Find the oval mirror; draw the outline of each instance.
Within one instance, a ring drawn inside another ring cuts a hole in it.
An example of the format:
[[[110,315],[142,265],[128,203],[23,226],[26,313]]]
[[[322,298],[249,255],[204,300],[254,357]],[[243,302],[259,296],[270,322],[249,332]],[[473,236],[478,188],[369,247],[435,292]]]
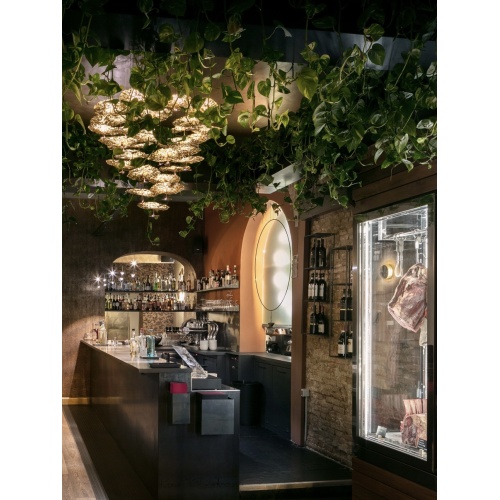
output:
[[[269,311],[275,311],[282,305],[286,298],[290,287],[291,269],[291,262],[292,258],[290,237],[284,223],[278,219],[270,219],[263,226],[258,237],[255,254],[254,276],[257,294],[263,307]]]

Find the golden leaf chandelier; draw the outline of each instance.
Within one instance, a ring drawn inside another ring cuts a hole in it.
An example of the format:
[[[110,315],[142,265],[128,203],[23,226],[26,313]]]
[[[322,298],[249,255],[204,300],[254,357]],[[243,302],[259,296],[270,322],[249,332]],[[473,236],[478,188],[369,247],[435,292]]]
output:
[[[199,145],[209,139],[209,129],[195,115],[196,110],[190,107],[188,99],[174,95],[165,108],[158,111],[154,111],[146,108],[139,115],[139,119],[149,115],[160,123],[164,122],[175,113],[185,113],[173,121],[170,127],[171,137],[168,144],[160,144],[151,130],[142,129],[132,136],[128,136],[127,115],[131,103],[144,101],[144,94],[134,89],[126,89],[121,92],[118,98],[98,102],[94,107],[95,113],[90,122],[89,130],[101,136],[99,140],[113,151],[113,157],[105,162],[139,183],[134,187],[126,190],[127,194],[141,197],[138,207],[152,211],[152,217],[157,218],[156,212],[168,210],[169,205],[153,200],[156,196],[163,196],[162,201],[166,201],[168,196],[183,191],[185,187],[177,173],[191,171],[190,165],[202,161],[204,157],[197,155],[200,151]],[[218,104],[212,99],[207,97],[200,108],[201,112]],[[147,145],[150,152],[152,146],[157,148],[147,154],[144,149]],[[137,163],[132,160],[143,160]]]

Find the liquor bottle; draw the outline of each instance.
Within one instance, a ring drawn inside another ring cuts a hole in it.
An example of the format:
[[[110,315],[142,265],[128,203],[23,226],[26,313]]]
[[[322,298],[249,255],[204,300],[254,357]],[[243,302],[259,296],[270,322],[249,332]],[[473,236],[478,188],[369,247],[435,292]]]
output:
[[[232,282],[232,286],[236,286],[235,287],[239,286],[239,281],[236,269],[236,265],[234,265],[233,268],[233,272],[231,282]]]
[[[151,291],[151,284],[149,280],[149,275],[147,275],[147,278],[145,284],[145,291]]]
[[[135,329],[132,329],[130,341],[129,343],[130,347],[130,354],[133,358],[134,357],[138,354],[138,341],[136,337],[136,333]]]
[[[351,290],[349,287],[347,291],[346,304],[346,320],[348,321],[352,321],[352,295]]]
[[[326,318],[324,312],[324,307],[319,306],[319,311],[317,320],[318,328],[317,327],[319,336],[320,335],[324,335],[327,331],[326,326]]]
[[[324,244],[324,239],[322,238],[319,245],[317,252],[317,267],[320,268],[325,268],[326,266],[326,248]]]
[[[316,267],[317,263],[317,258],[316,260],[317,254],[317,241],[318,240],[314,239],[313,245],[310,251],[309,267],[314,268]]]
[[[340,308],[339,318],[341,321],[345,321],[346,319],[346,289],[343,289],[343,293],[341,299],[340,298],[340,303],[339,310]]]
[[[99,321],[99,338],[100,342],[98,342],[102,345],[107,345],[107,332],[104,321]]]
[[[231,281],[232,281],[231,277],[231,273],[229,265],[227,265],[226,268],[224,275],[224,286],[231,286]]]
[[[186,291],[191,292],[192,290],[192,284],[191,273],[189,273],[188,278],[186,284]]]
[[[347,333],[347,339],[346,354],[347,358],[352,358],[353,354],[353,332],[351,331]]]
[[[320,277],[318,283],[318,293],[317,300],[320,301],[325,301],[326,299],[326,282],[324,278],[324,273],[320,273]]]
[[[346,333],[345,331],[341,331],[338,342],[337,347],[337,351],[338,357],[345,358],[346,356]]]
[[[172,275],[171,278],[171,290],[173,291],[177,291],[177,281],[174,275]]]
[[[309,333],[312,334],[316,334],[318,333],[317,314],[316,310],[316,306],[315,304],[313,310],[310,315],[310,320]]]

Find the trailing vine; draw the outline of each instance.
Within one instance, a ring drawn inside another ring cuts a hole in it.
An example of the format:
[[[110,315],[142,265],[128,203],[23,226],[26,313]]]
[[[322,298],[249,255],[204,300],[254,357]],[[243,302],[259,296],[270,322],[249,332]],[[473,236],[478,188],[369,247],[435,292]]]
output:
[[[265,211],[267,198],[258,192],[259,185],[272,185],[274,172],[291,165],[300,170],[301,178],[292,186],[281,190],[287,193],[286,199],[298,214],[331,199],[346,207],[350,201],[350,189],[358,183],[364,167],[376,165],[383,169],[403,164],[409,171],[419,165],[430,167],[437,154],[437,71],[435,62],[422,67],[422,53],[436,37],[436,5],[432,2],[410,2],[403,7],[386,0],[359,3],[358,21],[360,41],[343,47],[341,19],[348,3],[337,0],[335,15],[319,2],[294,0],[288,6],[302,11],[305,39],[300,61],[283,63],[284,55],[274,41],[278,37],[291,37],[290,31],[283,25],[270,26],[264,15],[265,2],[254,0],[227,0],[224,11],[214,2],[138,0],[135,13],[142,17],[141,39],[129,50],[109,48],[92,29],[95,17],[109,14],[106,0],[66,0],[64,14],[71,13],[72,22],[63,24],[63,190],[73,190],[80,198],[82,206],[94,210],[98,219],[106,221],[117,215],[124,215],[133,199],[117,187],[120,181],[132,183],[124,173],[110,168],[105,161],[111,154],[68,103],[67,96],[72,93],[80,103],[103,97],[113,99],[121,89],[113,78],[117,57],[129,57],[133,62],[129,84],[145,96],[144,101],[130,102],[127,113],[128,136],[133,136],[141,130],[150,130],[163,144],[171,139],[170,129],[159,119],[144,113],[144,109],[161,110],[175,94],[188,99],[197,116],[210,130],[210,140],[200,146],[205,160],[194,168],[193,182],[199,199],[190,203],[191,214],[181,235],[185,237],[208,207],[218,210],[221,222],[226,222],[236,214],[251,215]],[[261,27],[260,54],[256,57],[245,53],[245,17],[251,10],[259,12]],[[329,30],[336,35],[343,50],[338,58],[319,52],[316,42],[307,40],[311,29]],[[385,53],[389,32],[393,41],[404,38],[408,43],[402,54]],[[297,110],[284,109],[284,99],[296,87],[303,97]],[[267,77],[256,81],[254,68],[263,62],[267,65]],[[241,133],[235,136],[229,132],[229,121],[236,114]],[[219,92],[218,106],[205,109],[201,104]],[[225,54],[222,68],[215,50]],[[80,22],[75,24],[75,6],[79,8]],[[243,102],[250,103],[250,109],[240,109]],[[134,160],[138,167],[145,160]]]

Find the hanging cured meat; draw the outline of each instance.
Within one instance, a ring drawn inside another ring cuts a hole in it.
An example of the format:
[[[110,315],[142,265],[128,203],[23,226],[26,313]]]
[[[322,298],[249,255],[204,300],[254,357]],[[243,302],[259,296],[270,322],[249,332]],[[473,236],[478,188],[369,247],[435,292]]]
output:
[[[423,264],[417,263],[411,267],[402,277],[388,305],[388,311],[397,322],[403,327],[415,332],[419,330],[426,315],[427,271]]]

